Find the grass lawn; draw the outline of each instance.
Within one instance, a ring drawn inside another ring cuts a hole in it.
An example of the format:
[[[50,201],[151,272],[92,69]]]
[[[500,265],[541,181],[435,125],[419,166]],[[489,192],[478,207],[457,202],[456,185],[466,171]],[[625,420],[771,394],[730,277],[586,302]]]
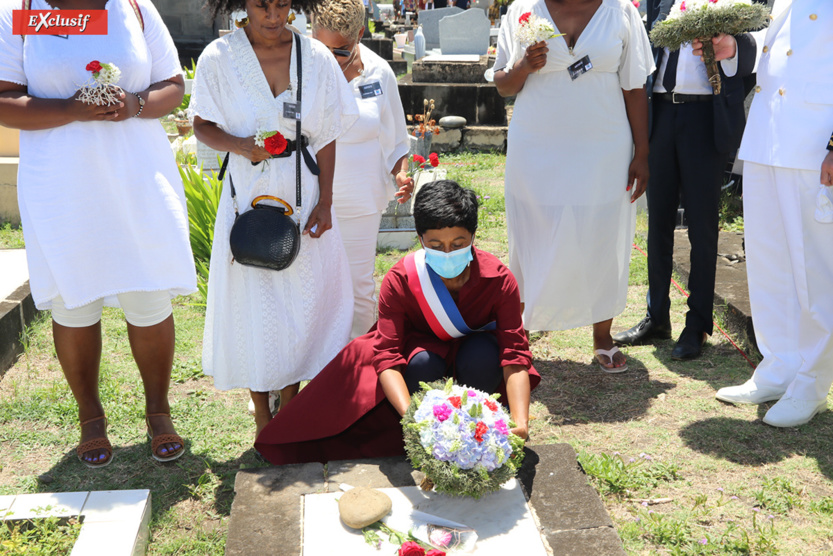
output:
[[[744,381],[752,369],[724,337],[712,336],[701,359],[689,363],[670,360],[673,341],[625,349],[631,370],[619,375],[606,375],[592,363],[591,328],[533,335],[531,348],[544,381],[533,394],[531,433],[533,443],[567,442],[575,448],[591,483],[599,490],[629,554],[820,554],[833,552],[833,415],[825,413],[803,428],[780,430],[764,426],[760,420],[768,406],[734,407],[714,400],[715,388]],[[236,471],[257,465],[251,445],[255,426],[246,412],[247,395],[244,391],[218,392],[200,370],[203,313],[198,296],[176,301],[177,349],[171,396],[175,423],[186,440],[188,453],[174,464],[163,465],[152,460],[143,420],[143,400],[138,373],[130,355],[125,326],[119,311],[105,310],[103,325],[105,333],[101,386],[116,458],[103,470],[89,470],[76,459],[77,427],[76,409],[55,357],[47,315],[43,315],[26,336],[27,352],[0,380],[0,494],[61,491],[150,488],[154,496],[149,554],[206,555],[223,553]],[[504,156],[480,154],[442,157],[450,177],[476,189],[482,202],[477,245],[507,260],[502,181]],[[628,307],[613,323],[616,330],[630,327],[644,315],[647,278],[645,257],[633,250]],[[672,320],[677,334],[683,327],[684,297],[672,289]],[[376,257],[378,278],[403,255],[389,250]]]

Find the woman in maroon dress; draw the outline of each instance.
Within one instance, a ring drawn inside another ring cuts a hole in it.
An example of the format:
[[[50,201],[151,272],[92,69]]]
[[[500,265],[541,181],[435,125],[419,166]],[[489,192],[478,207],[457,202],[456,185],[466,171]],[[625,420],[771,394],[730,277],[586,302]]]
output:
[[[509,408],[516,434],[527,438],[530,391],[541,379],[531,365],[531,355],[523,330],[518,289],[514,276],[495,256],[472,247],[477,224],[477,199],[473,191],[461,188],[455,181],[443,180],[422,186],[414,201],[414,223],[424,249],[408,255],[393,266],[384,279],[379,296],[379,320],[369,333],[352,341],[269,423],[256,440],[255,447],[270,463],[281,464],[390,456],[404,453],[400,420],[419,384],[453,376],[459,383],[491,393],[497,391]]]

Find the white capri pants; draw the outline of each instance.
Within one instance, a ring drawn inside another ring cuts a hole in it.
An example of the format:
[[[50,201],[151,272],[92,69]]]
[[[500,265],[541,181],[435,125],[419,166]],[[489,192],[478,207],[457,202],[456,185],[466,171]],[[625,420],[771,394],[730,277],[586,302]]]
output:
[[[139,327],[149,327],[160,323],[167,319],[172,313],[171,297],[168,291],[152,291],[150,292],[132,292],[122,293],[117,295],[121,307],[129,324]],[[58,296],[52,300],[52,317],[55,322],[62,326],[74,328],[89,327],[100,321],[103,307],[103,299],[99,299],[83,306],[71,309],[67,309],[61,296]]]
[[[369,215],[354,217],[337,217],[338,225],[349,263],[354,297],[354,314],[351,335],[351,339],[366,334],[376,321],[376,306],[375,287],[374,276],[377,239],[381,217],[381,212]]]

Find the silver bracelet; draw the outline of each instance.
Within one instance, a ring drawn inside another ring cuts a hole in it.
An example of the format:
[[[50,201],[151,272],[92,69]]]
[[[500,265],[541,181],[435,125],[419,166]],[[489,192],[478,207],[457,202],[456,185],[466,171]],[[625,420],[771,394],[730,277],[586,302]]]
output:
[[[132,117],[138,118],[141,114],[145,105],[145,100],[137,93],[133,92],[132,94],[133,94],[138,98],[139,104],[139,108],[138,112]]]

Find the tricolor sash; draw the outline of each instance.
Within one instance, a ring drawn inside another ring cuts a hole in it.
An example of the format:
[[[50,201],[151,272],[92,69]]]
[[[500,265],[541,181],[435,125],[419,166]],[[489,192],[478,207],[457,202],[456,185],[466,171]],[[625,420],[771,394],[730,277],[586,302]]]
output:
[[[496,330],[496,322],[493,321],[478,329],[472,329],[467,325],[451,295],[441,278],[425,261],[425,250],[420,250],[405,257],[404,262],[409,284],[430,327],[437,337],[446,341],[465,336],[476,332]]]

